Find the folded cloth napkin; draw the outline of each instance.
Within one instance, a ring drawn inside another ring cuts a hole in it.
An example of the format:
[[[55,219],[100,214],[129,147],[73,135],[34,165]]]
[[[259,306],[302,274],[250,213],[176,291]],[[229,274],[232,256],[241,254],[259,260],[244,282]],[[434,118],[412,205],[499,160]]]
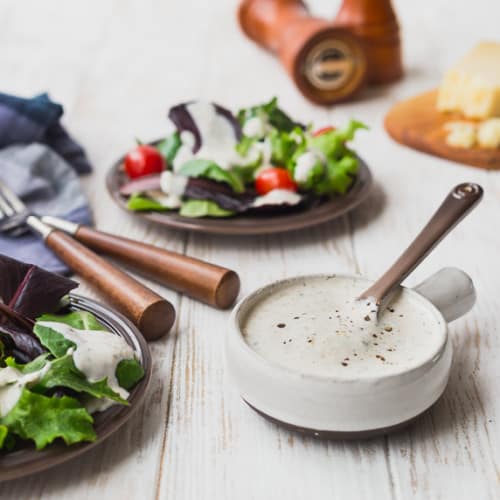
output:
[[[0,92],[0,148],[19,143],[28,144],[34,142],[42,143],[48,145],[61,156],[80,174],[91,172],[91,167],[81,146],[72,139],[61,125],[59,120],[63,113],[63,107],[51,101],[46,93],[30,98],[22,98],[6,94]]]
[[[61,217],[74,222],[87,224],[91,223],[91,215],[88,202],[82,190],[79,179],[74,169],[60,156],[45,145],[35,143],[27,145],[14,145],[0,150],[0,179],[10,187],[26,204],[34,212],[41,215],[52,215]],[[69,275],[69,270],[44,244],[40,238],[30,233],[20,237],[14,238],[0,233],[0,252],[16,259],[35,264],[50,271]]]

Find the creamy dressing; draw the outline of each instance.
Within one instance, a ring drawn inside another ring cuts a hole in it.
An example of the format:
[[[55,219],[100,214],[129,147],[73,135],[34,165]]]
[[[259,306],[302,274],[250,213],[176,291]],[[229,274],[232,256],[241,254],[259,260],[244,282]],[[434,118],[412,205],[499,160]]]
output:
[[[242,319],[242,331],[247,344],[264,358],[298,372],[315,375],[344,377],[382,375],[393,373],[416,366],[435,354],[443,340],[438,324],[440,320],[415,297],[406,292],[401,293],[382,311],[377,314],[372,301],[361,302],[355,298],[366,288],[366,282],[357,278],[320,276],[294,280],[271,287],[251,308]]]
[[[134,351],[123,338],[105,331],[93,330],[78,330],[64,323],[41,321],[38,325],[50,328],[59,333],[76,345],[75,349],[70,349],[76,368],[82,372],[90,382],[96,382],[105,378],[110,388],[124,399],[128,398],[129,392],[120,386],[115,374],[117,365],[122,360],[135,358]],[[115,404],[111,401],[105,399],[95,403],[94,408],[101,410]]]
[[[296,205],[301,201],[302,197],[298,194],[292,191],[283,189],[273,189],[264,195],[256,197],[252,204],[252,207],[259,207],[265,205],[280,205],[284,204],[291,205]]]
[[[294,172],[294,179],[299,183],[303,183],[307,182],[308,178],[310,172],[318,162],[323,162],[320,154],[314,151],[306,151],[297,158],[296,165]]]
[[[43,368],[32,373],[24,374],[16,368],[8,366],[0,369],[0,417],[3,417],[9,413],[18,401],[23,391],[24,387],[34,385],[45,375],[50,366],[50,362],[47,362]]]
[[[242,131],[244,135],[253,138],[260,138],[264,136],[268,130],[269,127],[267,121],[264,117],[260,116],[256,116],[246,120],[243,126]]]
[[[160,181],[160,186],[164,196],[153,198],[160,202],[163,205],[169,208],[179,208],[182,203],[182,196],[183,196],[189,179],[187,176],[175,174],[170,171],[165,171],[161,174]]]
[[[194,139],[189,138],[184,132],[180,135],[183,145],[180,147],[174,160],[174,170],[178,170],[188,160],[194,158],[211,160],[218,164],[221,168],[230,169],[233,164],[245,164],[245,159],[236,152],[235,147],[238,142],[233,128],[230,122],[222,115],[217,113],[215,107],[210,102],[197,101],[186,106],[187,110],[193,119],[198,129],[201,139],[201,147],[194,155],[191,148],[194,144]],[[189,131],[187,134],[192,135]]]

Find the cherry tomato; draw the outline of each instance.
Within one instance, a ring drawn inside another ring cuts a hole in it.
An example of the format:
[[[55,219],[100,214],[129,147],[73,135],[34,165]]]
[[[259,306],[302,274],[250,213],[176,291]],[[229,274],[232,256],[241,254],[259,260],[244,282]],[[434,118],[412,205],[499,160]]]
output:
[[[317,137],[331,131],[335,130],[335,127],[331,126],[326,126],[317,130],[312,133],[313,137]]]
[[[263,195],[274,189],[283,189],[293,191],[297,191],[299,186],[294,182],[290,173],[286,169],[277,167],[272,167],[261,171],[256,178],[255,183],[255,190],[261,195]]]
[[[149,145],[138,145],[138,146],[126,155],[124,164],[126,172],[130,178],[134,178],[162,172],[166,166],[165,161],[157,149]]]

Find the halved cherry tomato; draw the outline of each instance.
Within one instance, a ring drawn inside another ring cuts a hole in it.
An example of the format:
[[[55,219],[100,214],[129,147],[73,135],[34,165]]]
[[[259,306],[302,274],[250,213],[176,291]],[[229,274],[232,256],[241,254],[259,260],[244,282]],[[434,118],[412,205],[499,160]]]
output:
[[[326,126],[317,130],[312,133],[313,137],[317,137],[324,134],[325,133],[335,130],[335,127],[331,126]]]
[[[283,189],[293,191],[298,191],[298,185],[293,180],[289,171],[283,168],[275,167],[271,167],[261,171],[256,178],[255,183],[255,190],[261,195],[263,195],[274,189]]]
[[[130,178],[135,178],[162,172],[166,165],[164,159],[155,147],[143,144],[133,149],[126,155],[124,164],[126,172]]]

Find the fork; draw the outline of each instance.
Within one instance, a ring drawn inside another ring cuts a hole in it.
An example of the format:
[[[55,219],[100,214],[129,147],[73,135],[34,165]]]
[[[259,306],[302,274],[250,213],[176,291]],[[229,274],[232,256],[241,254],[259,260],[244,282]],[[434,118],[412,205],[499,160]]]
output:
[[[151,245],[97,230],[53,216],[41,216],[41,221],[54,228],[63,231],[93,250],[104,253],[115,258],[130,268],[172,289],[219,309],[226,309],[234,303],[238,295],[240,287],[240,279],[235,271],[198,259]],[[28,211],[26,207],[5,183],[0,182],[4,196],[10,202],[4,211],[14,209],[15,213],[10,215],[7,220],[0,219],[0,230],[16,237],[28,232],[25,222]]]
[[[124,272],[114,266],[60,230],[55,229],[41,221],[39,217],[31,213],[21,200],[2,182],[0,182],[0,231],[9,233],[18,231],[23,224],[44,240],[45,244],[75,272],[83,277],[100,292],[107,297],[112,304],[138,327],[147,340],[153,340],[167,333],[175,322],[175,310],[169,302]]]

